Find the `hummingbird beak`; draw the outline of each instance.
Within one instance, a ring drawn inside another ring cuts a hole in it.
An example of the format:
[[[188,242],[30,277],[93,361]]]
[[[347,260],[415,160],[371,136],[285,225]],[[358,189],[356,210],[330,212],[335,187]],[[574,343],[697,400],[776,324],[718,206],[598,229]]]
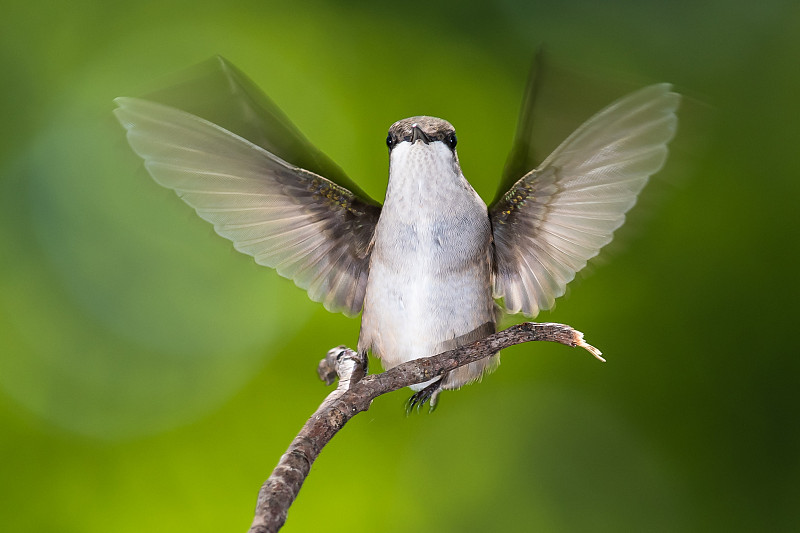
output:
[[[427,134],[423,132],[417,124],[413,124],[411,128],[411,143],[414,144],[418,140],[422,140],[425,144],[429,144],[431,139]]]

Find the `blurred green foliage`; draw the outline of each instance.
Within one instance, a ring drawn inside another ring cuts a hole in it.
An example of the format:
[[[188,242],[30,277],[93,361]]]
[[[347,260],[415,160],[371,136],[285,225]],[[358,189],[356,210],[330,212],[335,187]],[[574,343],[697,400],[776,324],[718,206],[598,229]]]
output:
[[[686,96],[668,166],[646,189],[607,265],[571,285],[571,293],[538,320],[572,323],[609,357],[606,366],[563,346],[524,345],[506,350],[500,369],[481,383],[447,395],[434,415],[403,416],[404,391],[378,399],[370,411],[354,419],[323,453],[290,513],[285,531],[795,531],[800,529],[800,449],[797,326],[799,225],[800,7],[796,2],[531,2],[504,0],[495,3],[249,2],[105,2],[82,0],[61,4],[6,1],[0,41],[2,139],[0,154],[0,529],[13,532],[244,531],[249,524],[258,488],[297,431],[328,391],[314,378],[316,361],[333,345],[357,343],[358,321],[327,313],[288,281],[237,253],[168,191],[151,182],[111,114],[114,96],[142,94],[161,78],[219,53],[250,75],[304,132],[374,197],[382,199],[386,178],[385,130],[398,118],[419,114],[441,115],[457,126],[463,171],[485,198],[491,198],[512,138],[529,60],[540,42],[581,72],[632,87],[667,80]],[[592,92],[589,84],[564,93],[564,101],[584,102]]]

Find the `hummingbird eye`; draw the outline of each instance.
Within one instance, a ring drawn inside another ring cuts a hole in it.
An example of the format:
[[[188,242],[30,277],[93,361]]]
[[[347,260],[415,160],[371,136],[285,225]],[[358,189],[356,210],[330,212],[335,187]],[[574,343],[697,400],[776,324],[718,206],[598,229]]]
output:
[[[387,135],[386,142],[387,147],[391,150],[393,147],[395,143],[395,141],[391,133]]]
[[[447,137],[446,141],[451,150],[454,150],[457,144],[457,138],[455,134],[456,133],[452,133]]]

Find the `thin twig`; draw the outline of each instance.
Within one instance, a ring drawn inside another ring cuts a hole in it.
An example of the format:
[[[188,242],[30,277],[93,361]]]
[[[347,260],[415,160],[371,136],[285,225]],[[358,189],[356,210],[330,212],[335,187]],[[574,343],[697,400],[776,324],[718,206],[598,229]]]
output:
[[[566,325],[553,323],[536,323],[529,322],[516,325],[482,339],[438,355],[405,363],[379,374],[365,376],[366,362],[362,356],[343,346],[331,350],[320,364],[320,377],[331,384],[335,373],[339,378],[339,385],[324,401],[303,427],[259,492],[255,515],[249,533],[270,533],[278,531],[284,524],[288,510],[295,499],[312,466],[322,449],[347,422],[359,412],[366,411],[375,397],[415,384],[425,382],[454,369],[489,356],[512,345],[534,341],[547,341],[585,348],[602,362],[601,352],[583,340],[583,334]]]

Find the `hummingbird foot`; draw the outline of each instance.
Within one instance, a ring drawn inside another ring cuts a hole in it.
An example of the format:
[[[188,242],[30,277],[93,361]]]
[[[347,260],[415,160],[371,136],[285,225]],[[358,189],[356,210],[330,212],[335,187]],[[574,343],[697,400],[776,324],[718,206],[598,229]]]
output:
[[[406,403],[406,415],[410,414],[415,408],[418,412],[423,405],[429,402],[429,412],[433,412],[437,406],[438,402],[438,397],[443,389],[441,388],[442,379],[440,379],[429,385],[423,389],[414,393]]]

